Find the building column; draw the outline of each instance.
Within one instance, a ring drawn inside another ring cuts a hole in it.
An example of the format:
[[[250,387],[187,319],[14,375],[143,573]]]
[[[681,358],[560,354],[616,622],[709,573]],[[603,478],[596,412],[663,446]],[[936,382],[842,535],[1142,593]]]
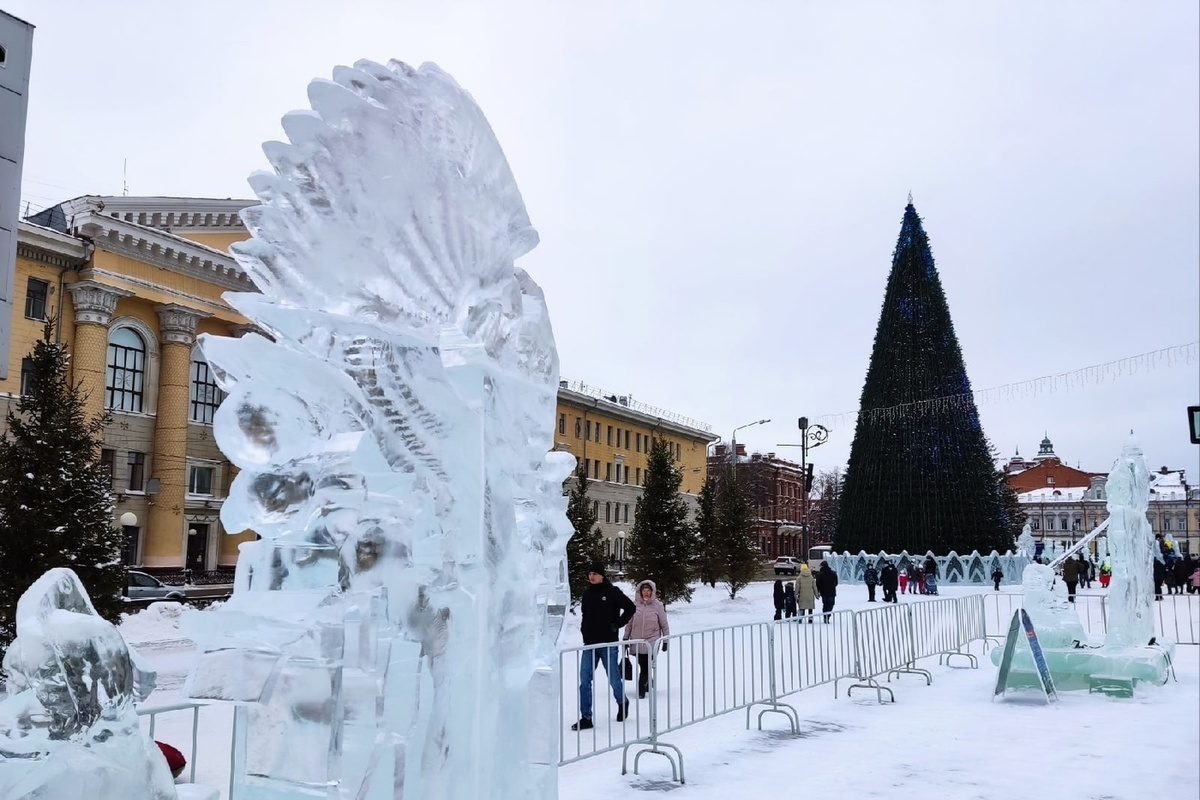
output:
[[[190,364],[197,322],[209,314],[174,304],[156,306],[160,323],[161,353],[159,363],[159,380],[152,473],[159,483],[150,510],[142,560],[148,563],[167,563],[183,565],[186,531],[184,520],[184,504],[187,476],[186,462],[188,417],[190,398]]]
[[[66,286],[72,296],[75,317],[73,351],[71,360],[73,380],[81,385],[85,395],[84,408],[88,421],[105,413],[105,394],[109,325],[118,301],[123,297],[131,296],[131,292],[89,281],[80,281]]]

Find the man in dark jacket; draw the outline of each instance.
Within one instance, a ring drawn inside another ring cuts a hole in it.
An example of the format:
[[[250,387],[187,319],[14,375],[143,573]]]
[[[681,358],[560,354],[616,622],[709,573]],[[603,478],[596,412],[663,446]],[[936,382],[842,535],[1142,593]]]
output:
[[[899,573],[896,566],[893,562],[889,561],[884,565],[880,571],[880,581],[883,592],[883,601],[886,602],[898,603],[897,592],[899,580]]]
[[[824,615],[824,622],[828,624],[834,607],[838,580],[837,574],[831,569],[826,561],[822,561],[815,580],[817,591],[822,601],[822,611]]]
[[[876,587],[879,581],[878,573],[874,565],[869,564],[866,568],[864,574],[864,581],[868,590],[868,602],[875,602]]]
[[[603,563],[595,562],[589,565],[588,580],[590,584],[581,595],[581,630],[584,646],[618,642],[620,630],[630,621],[636,610],[633,601],[607,579]],[[572,730],[584,730],[593,728],[593,684],[595,667],[598,662],[604,665],[618,710],[616,720],[621,723],[628,714],[629,703],[625,696],[618,646],[610,646],[581,651],[579,696],[580,720],[571,726]]]

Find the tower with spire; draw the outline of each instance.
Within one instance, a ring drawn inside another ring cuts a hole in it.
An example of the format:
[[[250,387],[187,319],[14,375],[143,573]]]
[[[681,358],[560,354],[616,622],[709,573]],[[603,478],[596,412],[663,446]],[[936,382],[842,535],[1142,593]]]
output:
[[[1020,525],[1011,515],[1002,499],[1001,482],[979,419],[957,337],[926,233],[912,202],[905,208],[861,399],[858,419],[845,479],[834,546],[838,550],[933,552],[1003,551],[1011,547]]]

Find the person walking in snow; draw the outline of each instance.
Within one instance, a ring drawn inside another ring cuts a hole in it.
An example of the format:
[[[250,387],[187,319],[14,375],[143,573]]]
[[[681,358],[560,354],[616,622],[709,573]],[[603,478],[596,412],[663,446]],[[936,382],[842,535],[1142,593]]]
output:
[[[785,604],[785,597],[782,580],[775,580],[773,590],[773,598],[775,611],[773,619],[777,621],[781,619]]]
[[[868,593],[868,602],[875,602],[876,587],[878,583],[878,572],[873,564],[868,564],[864,572],[864,581],[867,587]]]
[[[785,601],[784,615],[785,619],[791,619],[797,615],[797,600],[793,582],[788,581],[784,587],[784,603]]]
[[[631,653],[637,656],[639,669],[638,676],[638,696],[641,700],[647,696],[649,685],[649,655],[662,638],[661,647],[665,653],[668,643],[663,637],[669,636],[669,626],[664,604],[656,597],[656,583],[648,579],[640,582],[634,599],[635,613],[625,627],[625,640],[645,640],[628,644]]]
[[[826,561],[822,561],[815,579],[817,592],[820,596],[822,601],[822,610],[824,617],[824,621],[827,625],[831,619],[831,613],[835,605],[836,593],[836,588],[838,584],[838,576],[829,566]]]
[[[898,603],[897,594],[897,589],[900,575],[896,566],[893,562],[889,561],[880,569],[880,584],[883,590],[883,601],[886,602]]]
[[[807,563],[800,566],[794,585],[794,589],[797,605],[798,617],[797,621],[812,622],[816,593],[815,579]]]
[[[1078,580],[1079,566],[1079,561],[1075,559],[1069,558],[1062,564],[1062,576],[1068,592],[1068,601],[1074,604]]]
[[[995,591],[1000,591],[1000,585],[1003,578],[1003,573],[998,564],[991,575],[994,585]]]
[[[621,629],[630,621],[636,610],[634,603],[618,588],[607,579],[603,562],[595,561],[588,566],[588,584],[581,597],[581,632],[584,645],[615,643],[611,646],[582,651],[580,666],[579,699],[580,719],[570,727],[576,731],[593,728],[593,682],[596,663],[603,664],[618,708],[616,718],[619,723],[628,715],[629,701],[625,696],[619,649],[616,645]]]
[[[906,568],[898,570],[898,577],[899,593],[907,593],[907,589],[909,581],[909,570],[912,567],[906,567]]]

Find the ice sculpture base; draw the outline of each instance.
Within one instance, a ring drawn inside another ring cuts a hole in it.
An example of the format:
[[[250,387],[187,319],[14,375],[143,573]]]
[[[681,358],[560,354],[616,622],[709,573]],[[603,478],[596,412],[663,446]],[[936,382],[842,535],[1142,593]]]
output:
[[[1168,680],[1175,644],[1121,648],[1042,648],[1056,691],[1101,691],[1108,694],[1104,687],[1128,687],[1130,691],[1139,682],[1162,684]],[[1041,688],[1031,652],[1026,648],[1020,648],[1014,653],[1007,683],[1010,688]],[[991,661],[998,666],[1004,650],[998,647],[991,651]]]

